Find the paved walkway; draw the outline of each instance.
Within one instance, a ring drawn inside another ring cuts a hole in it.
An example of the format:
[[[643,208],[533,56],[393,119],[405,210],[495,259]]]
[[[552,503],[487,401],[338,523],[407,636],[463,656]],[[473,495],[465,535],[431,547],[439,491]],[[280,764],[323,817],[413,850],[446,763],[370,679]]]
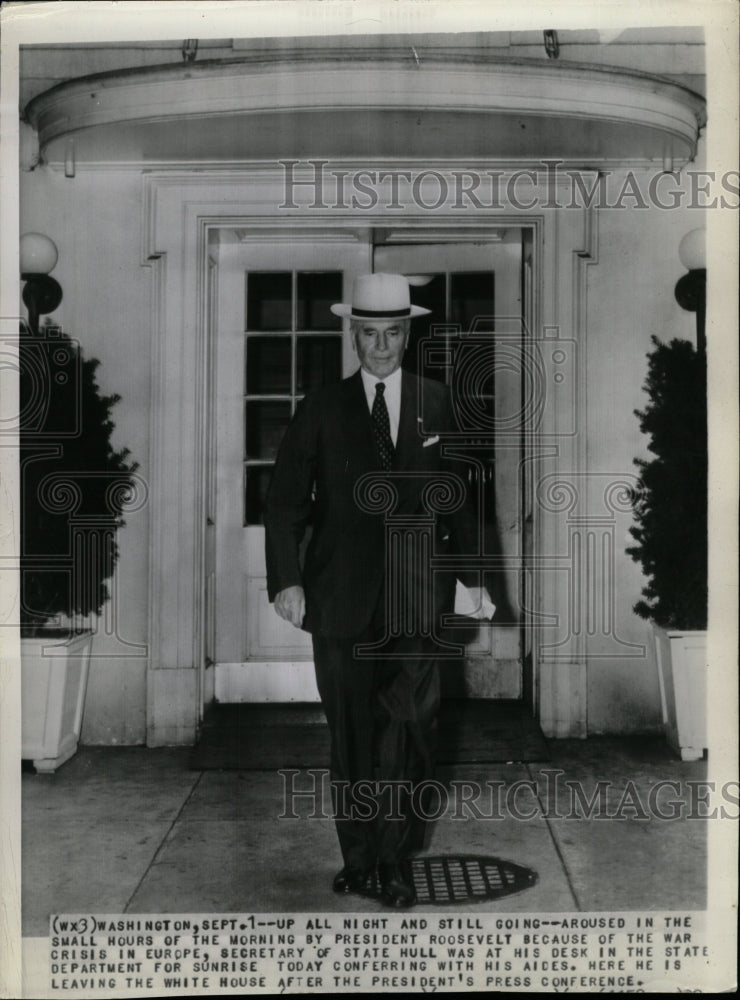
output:
[[[331,818],[306,819],[313,806],[305,800],[294,800],[299,819],[277,819],[283,811],[284,778],[276,772],[188,771],[188,749],[84,748],[55,775],[23,774],[23,934],[45,937],[50,913],[78,913],[379,911],[380,903],[357,897],[339,897],[330,890],[339,857]],[[440,769],[438,777],[448,791],[448,807],[435,826],[428,854],[460,853],[492,855],[536,870],[539,881],[532,887],[503,899],[449,909],[510,912],[700,909],[706,905],[706,823],[686,818],[691,807],[691,782],[705,778],[706,764],[677,761],[659,739],[599,739],[550,742],[550,764],[461,765]],[[300,771],[294,787],[305,789],[314,778]],[[657,809],[676,820],[649,815]]]

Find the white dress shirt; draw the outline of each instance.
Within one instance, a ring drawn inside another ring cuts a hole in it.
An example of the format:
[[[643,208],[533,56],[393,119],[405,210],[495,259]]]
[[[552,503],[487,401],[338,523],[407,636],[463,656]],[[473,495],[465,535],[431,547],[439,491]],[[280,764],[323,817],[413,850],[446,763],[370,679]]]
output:
[[[391,375],[381,380],[361,367],[361,375],[368,405],[371,414],[376,394],[375,385],[382,381],[386,386],[384,396],[389,416],[391,437],[395,447],[397,441],[400,415],[402,370],[399,366]]]

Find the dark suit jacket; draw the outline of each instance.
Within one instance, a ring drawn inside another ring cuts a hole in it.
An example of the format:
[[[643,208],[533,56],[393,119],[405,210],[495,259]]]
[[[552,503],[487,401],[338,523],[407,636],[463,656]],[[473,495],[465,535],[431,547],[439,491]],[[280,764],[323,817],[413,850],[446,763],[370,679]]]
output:
[[[302,584],[306,594],[305,629],[322,635],[345,637],[359,635],[373,616],[386,574],[392,570],[393,555],[386,555],[385,514],[363,511],[355,496],[355,486],[363,474],[381,471],[374,440],[372,424],[359,369],[354,375],[337,384],[326,386],[306,397],[299,406],[280,447],[265,507],[267,581],[271,602],[282,588]],[[391,478],[400,495],[393,516],[424,514],[423,491],[440,471],[466,473],[466,468],[441,456],[445,433],[455,430],[447,387],[439,383],[403,372],[399,429]],[[460,510],[444,516],[455,551],[477,553],[478,535],[475,515],[467,502]],[[450,610],[455,575],[438,576],[433,599],[435,611]],[[428,587],[428,579],[418,566],[405,568],[401,589]],[[300,544],[309,523],[312,533],[301,569],[299,554]],[[480,582],[469,574],[457,573],[470,586]],[[434,549],[443,544],[438,533]]]

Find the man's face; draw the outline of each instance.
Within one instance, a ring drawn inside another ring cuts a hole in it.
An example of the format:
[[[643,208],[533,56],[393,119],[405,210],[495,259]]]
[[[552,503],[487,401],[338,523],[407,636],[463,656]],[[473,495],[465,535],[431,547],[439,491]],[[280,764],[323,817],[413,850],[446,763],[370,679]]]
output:
[[[352,329],[353,342],[362,367],[376,377],[382,379],[387,377],[400,367],[407,344],[409,333],[408,321],[388,319],[358,320],[353,322]]]

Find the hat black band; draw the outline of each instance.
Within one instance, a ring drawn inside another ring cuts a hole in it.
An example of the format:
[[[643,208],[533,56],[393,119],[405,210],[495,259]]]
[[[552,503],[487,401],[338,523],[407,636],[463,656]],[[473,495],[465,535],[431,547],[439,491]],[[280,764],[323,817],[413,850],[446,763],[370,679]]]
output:
[[[411,315],[411,307],[395,310],[366,310],[352,307],[352,316],[365,318],[380,317],[386,317],[390,318],[401,317],[406,317]]]

